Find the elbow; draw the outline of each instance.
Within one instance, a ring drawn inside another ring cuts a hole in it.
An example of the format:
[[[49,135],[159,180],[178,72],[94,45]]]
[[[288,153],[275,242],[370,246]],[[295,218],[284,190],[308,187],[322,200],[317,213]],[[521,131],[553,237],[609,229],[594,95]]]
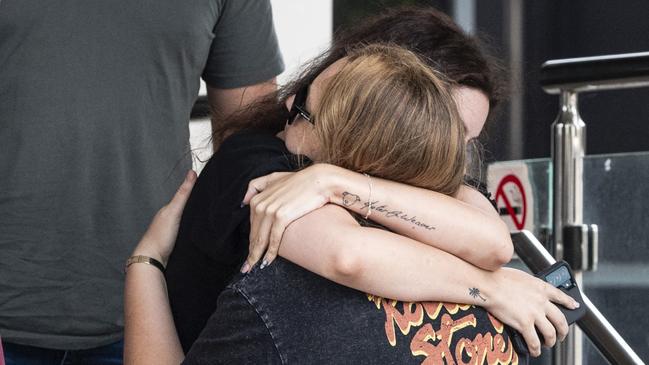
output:
[[[494,270],[496,270],[510,262],[513,256],[513,245],[511,240],[508,236],[508,238],[502,242],[501,241],[500,247],[497,251],[494,256],[495,256],[494,260],[496,266]]]
[[[503,249],[504,250],[499,250],[492,252],[488,258],[485,258],[479,266],[483,269],[490,271],[495,271],[499,269],[511,261],[512,253],[507,251]]]
[[[333,281],[343,284],[349,284],[362,275],[363,270],[362,259],[360,253],[357,249],[347,246],[339,250],[333,255],[331,265],[330,263],[330,268]]]
[[[488,256],[484,258],[482,268],[490,271],[494,271],[499,269],[503,266],[510,262],[513,256],[514,250],[509,230],[505,223],[501,222],[496,229],[493,230],[494,234],[490,241],[489,247],[492,248],[486,252],[488,252]]]
[[[493,255],[493,270],[497,270],[504,265],[510,262],[513,256],[514,250],[509,230],[505,223],[502,221],[498,228],[498,233],[495,238],[494,245],[495,249]]]

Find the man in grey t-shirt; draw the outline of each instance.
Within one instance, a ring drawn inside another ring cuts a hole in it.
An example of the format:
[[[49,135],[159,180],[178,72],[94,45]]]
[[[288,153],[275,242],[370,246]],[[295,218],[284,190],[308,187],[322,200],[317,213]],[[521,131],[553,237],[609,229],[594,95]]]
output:
[[[37,0],[4,0],[0,2],[0,330],[8,363],[36,363],[22,357],[45,349],[82,350],[55,353],[69,358],[121,341],[123,325],[122,310],[123,263],[157,209],[168,200],[191,164],[188,140],[188,118],[197,94],[201,75],[208,85],[208,98],[214,109],[225,115],[254,98],[274,89],[273,79],[283,68],[273,28],[269,0],[189,0],[101,1],[75,0],[56,2]],[[98,359],[86,358],[80,362],[99,363]]]

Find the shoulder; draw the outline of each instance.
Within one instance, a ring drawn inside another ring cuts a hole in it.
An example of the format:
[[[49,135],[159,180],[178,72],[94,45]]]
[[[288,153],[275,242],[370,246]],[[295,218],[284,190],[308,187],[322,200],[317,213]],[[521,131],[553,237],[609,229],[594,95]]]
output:
[[[210,175],[217,171],[221,175],[246,176],[251,179],[268,173],[278,171],[289,171],[297,168],[297,158],[287,150],[283,141],[270,133],[261,131],[241,131],[227,138],[211,158],[205,167],[203,173]]]
[[[210,318],[200,335],[187,354],[184,364],[202,364],[206,363],[213,364],[281,364],[282,362],[274,342],[264,322],[249,302],[237,289],[230,287],[223,291],[219,297],[216,310]]]
[[[284,141],[269,132],[254,130],[244,130],[233,134],[225,139],[213,157],[217,157],[220,155],[227,155],[247,153],[255,153],[259,154],[262,148],[264,153],[270,153],[274,152],[279,153],[289,153],[285,146]]]
[[[240,12],[257,13],[261,13],[262,16],[270,15],[271,11],[271,0],[217,0],[218,5],[222,11],[231,11],[235,13]]]
[[[193,190],[184,213],[179,236],[191,242],[214,260],[236,266],[245,256],[248,244],[242,237],[247,237],[249,212],[247,207],[242,208],[241,204],[250,180],[276,171],[291,171],[297,168],[295,156],[289,153],[282,140],[269,133],[248,131],[238,133],[225,140],[203,169]]]
[[[219,15],[217,23],[214,27],[212,45],[203,74],[204,80],[211,86],[222,89],[230,89],[257,84],[271,79],[283,72],[284,66],[273,24],[271,4],[269,0],[220,0],[219,5]]]

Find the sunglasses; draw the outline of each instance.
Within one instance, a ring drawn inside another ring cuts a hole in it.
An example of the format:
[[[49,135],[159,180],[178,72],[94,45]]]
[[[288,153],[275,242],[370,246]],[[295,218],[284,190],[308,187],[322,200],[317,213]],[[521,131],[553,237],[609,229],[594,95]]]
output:
[[[313,124],[312,117],[310,113],[306,109],[305,105],[308,94],[309,83],[300,88],[296,94],[292,105],[289,111],[287,123],[290,125],[299,117],[301,117]]]

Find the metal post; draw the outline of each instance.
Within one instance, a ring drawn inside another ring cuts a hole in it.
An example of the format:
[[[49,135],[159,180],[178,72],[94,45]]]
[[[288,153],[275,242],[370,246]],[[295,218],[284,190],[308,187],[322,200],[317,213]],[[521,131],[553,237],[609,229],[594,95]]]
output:
[[[583,223],[583,158],[585,154],[585,125],[578,112],[578,103],[577,92],[562,90],[561,95],[561,109],[552,127],[553,198],[553,234],[554,238],[553,255],[558,260],[563,259],[564,253],[564,243],[563,228],[572,225],[579,225]],[[553,365],[582,365],[582,332],[573,327],[565,341],[555,346],[553,353]],[[574,274],[578,285],[582,286],[582,270],[575,270]]]
[[[594,270],[597,260],[597,227],[593,225],[583,226],[583,158],[585,154],[585,126],[578,113],[577,94],[583,92],[641,87],[649,87],[649,52],[644,52],[546,61],[542,66],[541,83],[545,91],[551,94],[561,93],[561,111],[552,126],[553,199],[552,197],[553,229],[552,255],[557,259],[565,259],[572,266],[577,282],[581,286],[583,270]],[[594,309],[592,313],[580,320],[580,326],[607,359],[616,364],[638,364],[642,363],[637,356],[609,325],[603,325]],[[555,346],[554,364],[582,364],[582,344],[580,332],[575,331],[564,344]]]
[[[523,43],[524,31],[524,2],[521,0],[510,0],[503,2],[506,19],[505,26],[505,40],[508,52],[509,82],[509,89],[513,91],[509,99],[508,142],[509,148],[508,153],[510,159],[519,159],[523,158],[523,139],[524,87],[524,74],[523,69],[524,47]]]

